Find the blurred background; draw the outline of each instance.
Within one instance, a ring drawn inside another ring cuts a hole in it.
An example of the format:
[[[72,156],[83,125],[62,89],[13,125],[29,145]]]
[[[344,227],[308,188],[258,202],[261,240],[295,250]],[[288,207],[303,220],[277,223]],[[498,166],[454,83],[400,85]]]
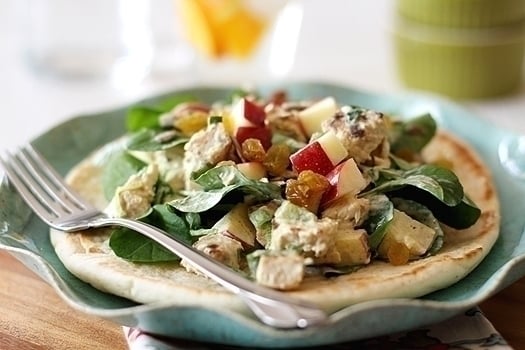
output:
[[[25,142],[71,116],[120,106],[144,97],[186,86],[205,85],[251,85],[266,81],[318,81],[339,83],[363,90],[388,93],[425,92],[456,100],[483,118],[491,119],[506,127],[525,132],[525,122],[515,126],[515,118],[525,118],[525,88],[522,65],[523,54],[525,10],[524,0],[503,0],[494,6],[495,1],[441,0],[350,0],[108,0],[74,1],[60,0],[0,0],[0,92],[1,110],[0,147],[5,148]],[[464,3],[492,6],[476,13]],[[454,18],[453,13],[468,13],[467,20]],[[461,3],[462,8],[450,8]]]

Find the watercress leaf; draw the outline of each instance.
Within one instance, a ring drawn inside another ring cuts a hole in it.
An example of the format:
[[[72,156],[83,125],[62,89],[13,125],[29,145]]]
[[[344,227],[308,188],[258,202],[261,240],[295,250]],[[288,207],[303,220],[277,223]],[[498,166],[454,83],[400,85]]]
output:
[[[101,181],[105,198],[109,200],[113,197],[118,186],[124,185],[131,175],[135,174],[147,165],[125,151],[121,151],[111,155],[106,161],[103,167]]]
[[[144,106],[134,106],[129,109],[127,113],[126,120],[126,127],[129,132],[134,132],[143,129],[160,129],[159,120],[159,116],[163,111],[157,108]]]
[[[404,121],[397,121],[393,123],[393,127],[389,136],[391,151],[395,154],[417,153],[421,151],[426,144],[432,139],[436,132],[437,125],[433,117],[429,113]]]
[[[169,149],[184,144],[188,141],[188,138],[179,134],[175,130],[165,131],[161,131],[149,129],[142,129],[130,136],[126,144],[126,148],[130,150],[150,152]],[[170,133],[169,137],[163,137],[166,133]]]
[[[373,195],[368,197],[370,204],[370,210],[367,218],[362,226],[367,232],[369,235],[369,244],[372,249],[377,249],[386,234],[386,229],[388,225],[393,218],[394,207],[389,198],[386,195],[380,194],[378,195]]]

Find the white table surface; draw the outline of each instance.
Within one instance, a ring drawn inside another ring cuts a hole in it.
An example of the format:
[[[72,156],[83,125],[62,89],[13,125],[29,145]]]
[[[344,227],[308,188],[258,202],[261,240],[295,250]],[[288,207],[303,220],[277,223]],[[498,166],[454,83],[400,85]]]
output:
[[[0,0],[0,150],[9,149],[28,141],[55,125],[79,113],[95,112],[129,103],[135,100],[190,84],[207,83],[222,83],[241,84],[244,80],[234,76],[225,77],[221,80],[208,81],[204,78],[192,80],[172,72],[154,73],[141,83],[117,90],[105,81],[68,81],[36,75],[29,67],[24,57],[23,22],[23,1],[11,0]],[[390,37],[390,29],[393,13],[392,0],[329,0],[303,0],[303,22],[294,65],[288,76],[295,80],[319,80],[339,83],[370,91],[396,93],[405,91],[396,76]],[[460,102],[481,118],[488,119],[506,128],[525,133],[525,78],[519,92],[511,96],[491,100]]]

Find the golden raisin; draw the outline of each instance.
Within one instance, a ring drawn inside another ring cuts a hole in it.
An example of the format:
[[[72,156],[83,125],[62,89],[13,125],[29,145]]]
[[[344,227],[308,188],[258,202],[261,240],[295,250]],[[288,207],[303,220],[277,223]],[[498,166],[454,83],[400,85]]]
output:
[[[414,152],[408,149],[404,148],[396,151],[395,154],[398,157],[406,161],[411,162],[415,160],[415,156]]]
[[[404,244],[400,242],[392,242],[388,249],[387,254],[388,259],[391,264],[396,266],[403,265],[407,264],[409,260],[410,256],[410,252],[408,247]]]
[[[243,157],[246,161],[257,162],[261,163],[265,160],[266,152],[260,140],[253,138],[248,138],[242,143],[241,148],[241,153]]]
[[[454,169],[454,165],[452,161],[448,159],[444,158],[440,158],[436,160],[432,163],[434,164],[441,167],[451,170],[452,170]]]
[[[200,111],[197,111],[190,113],[179,116],[174,122],[174,127],[181,131],[184,135],[189,136],[206,127],[208,118],[208,113]]]
[[[300,173],[297,179],[291,179],[287,181],[285,192],[286,198],[291,202],[299,206],[301,206],[316,214],[318,210],[323,195],[330,185],[328,181],[325,177],[310,170],[307,170]]]
[[[289,158],[291,153],[289,147],[284,144],[276,144],[271,146],[268,150],[264,159],[263,164],[268,172],[269,173],[274,176],[281,176],[287,169],[289,165]]]

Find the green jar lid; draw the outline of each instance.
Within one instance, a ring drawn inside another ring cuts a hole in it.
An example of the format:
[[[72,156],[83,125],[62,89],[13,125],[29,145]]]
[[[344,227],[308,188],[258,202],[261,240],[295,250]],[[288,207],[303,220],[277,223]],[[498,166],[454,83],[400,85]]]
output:
[[[410,20],[437,26],[456,27],[488,27],[505,25],[525,20],[525,0],[397,0],[397,9],[398,13]]]

